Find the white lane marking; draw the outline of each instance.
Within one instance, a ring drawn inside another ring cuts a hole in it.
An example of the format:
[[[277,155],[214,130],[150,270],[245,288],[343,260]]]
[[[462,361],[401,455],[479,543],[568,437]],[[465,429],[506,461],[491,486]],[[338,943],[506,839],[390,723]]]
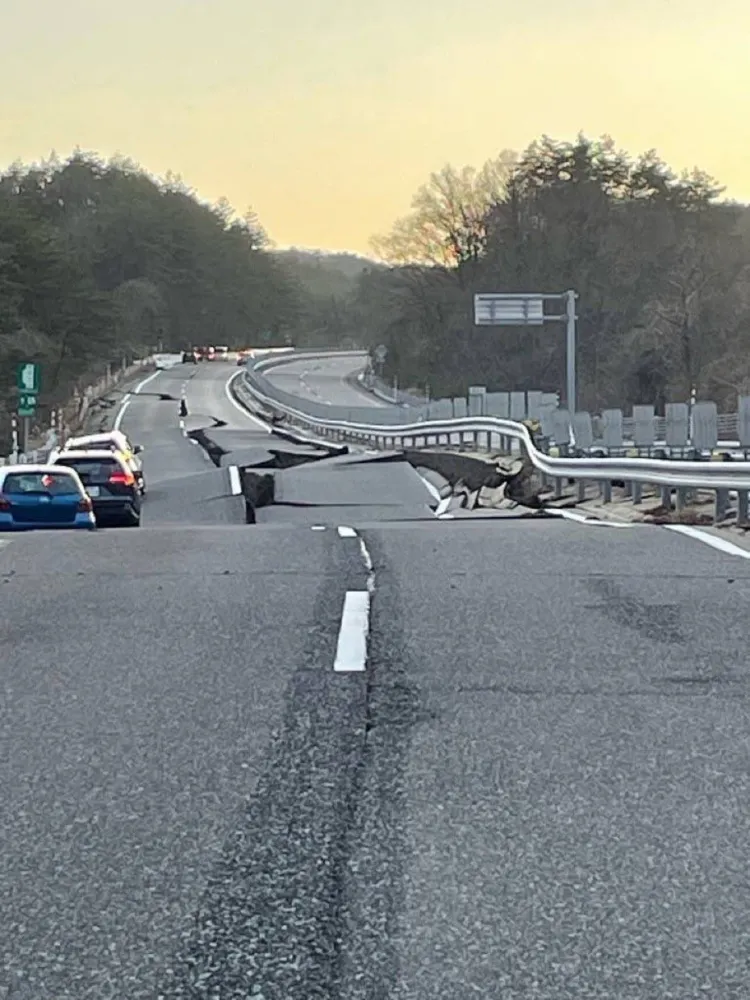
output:
[[[614,521],[599,519],[588,517],[576,511],[551,509],[547,508],[545,513],[591,526],[602,526],[614,528],[632,528],[637,526],[638,522]]]
[[[436,486],[426,478],[419,473],[417,474],[434,499],[440,503],[442,499],[440,492]]]
[[[233,495],[239,495],[242,491],[240,476],[238,466],[232,465],[228,467],[230,486],[231,491]]]
[[[699,541],[727,554],[737,556],[746,559],[750,559],[750,551],[742,548],[727,540],[702,531],[694,527],[686,525],[664,525],[667,529],[687,536]]]
[[[0,539],[0,549],[10,544],[10,541],[5,539]]]
[[[312,525],[310,530],[317,531],[324,531],[326,530],[326,526],[324,525]]]
[[[370,594],[374,594],[375,588],[375,576],[373,563],[368,549],[363,539],[359,536],[359,546],[362,557],[368,572],[367,581],[367,589]]]
[[[125,413],[131,402],[133,395],[137,395],[141,392],[142,388],[158,375],[161,374],[161,370],[156,370],[139,382],[137,386],[133,389],[132,393],[127,393],[124,398],[119,410],[115,418],[113,425],[113,430],[119,430]]]
[[[365,670],[367,657],[367,642],[369,630],[370,591],[348,591],[345,596],[334,664],[334,672],[360,672]]]
[[[122,403],[113,423],[113,430],[119,430],[124,415],[131,401],[131,395],[129,392],[124,398]]]
[[[436,517],[440,518],[445,515],[450,505],[452,498],[452,494],[446,497],[441,499],[435,511],[434,512]]]
[[[229,378],[225,384],[224,389],[226,397],[233,407],[243,415],[247,419],[254,423],[269,434],[272,433],[272,427],[266,423],[239,404],[234,398],[231,392],[231,385],[234,380],[242,374],[242,371],[237,371]]]
[[[358,538],[360,551],[368,574],[367,581],[367,589],[370,594],[374,593],[375,587],[375,576],[373,563],[369,551],[363,538],[358,534],[356,530],[348,526],[338,526],[337,530],[340,538]]]

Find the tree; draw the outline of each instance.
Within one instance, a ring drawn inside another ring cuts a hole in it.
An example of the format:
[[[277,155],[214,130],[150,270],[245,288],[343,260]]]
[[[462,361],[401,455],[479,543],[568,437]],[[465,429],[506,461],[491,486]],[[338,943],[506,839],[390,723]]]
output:
[[[580,134],[570,143],[543,136],[514,161],[502,158],[495,185],[481,185],[483,201],[474,199],[479,173],[446,168],[418,192],[411,215],[398,222],[388,238],[376,243],[394,264],[379,290],[380,309],[370,309],[369,343],[391,336],[389,356],[399,381],[420,377],[443,385],[448,392],[463,392],[473,380],[497,389],[560,389],[564,382],[564,341],[555,328],[488,331],[473,328],[470,298],[475,291],[560,292],[572,287],[579,293],[578,360],[581,403],[590,407],[688,398],[693,384],[701,391],[750,383],[750,363],[743,363],[750,310],[750,215],[745,208],[720,203],[721,187],[700,170],[677,177],[653,150],[633,159],[606,136],[594,141]]]
[[[484,251],[486,235],[485,224],[488,211],[503,197],[505,186],[515,163],[515,153],[505,151],[493,160],[488,160],[479,171],[468,165],[459,170],[448,164],[431,176],[428,183],[420,187],[413,199],[411,213],[397,220],[388,235],[372,238],[372,247],[380,258],[392,264],[432,265],[453,268],[478,259]]]
[[[244,346],[270,331],[282,338],[292,332],[300,310],[299,291],[265,248],[266,235],[253,213],[239,219],[225,198],[213,206],[200,202],[179,177],[172,175],[158,182],[122,156],[109,162],[77,149],[65,162],[55,157],[29,167],[16,163],[0,177],[0,435],[8,436],[8,415],[15,404],[13,381],[16,363],[24,360],[42,364],[42,411],[68,399],[74,387],[98,378],[109,363],[147,352],[159,343],[175,351],[190,343],[215,342]]]

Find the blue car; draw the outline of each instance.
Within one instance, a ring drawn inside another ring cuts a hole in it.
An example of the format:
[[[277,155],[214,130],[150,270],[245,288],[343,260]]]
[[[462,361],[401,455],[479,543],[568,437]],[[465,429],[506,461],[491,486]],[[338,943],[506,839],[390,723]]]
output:
[[[18,531],[40,529],[96,529],[96,524],[92,502],[83,485],[80,478],[74,470],[56,465],[16,465],[0,467],[0,531]]]

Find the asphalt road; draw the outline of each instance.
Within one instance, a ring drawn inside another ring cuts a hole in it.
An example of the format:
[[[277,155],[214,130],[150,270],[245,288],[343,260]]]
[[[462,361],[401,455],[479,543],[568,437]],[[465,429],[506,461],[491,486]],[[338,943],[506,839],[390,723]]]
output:
[[[180,525],[157,513],[171,491],[205,475],[221,475],[180,432],[174,403],[145,398],[131,401],[121,423],[145,444],[149,481],[164,495],[141,531],[115,530],[77,537],[37,533],[0,544],[2,801],[0,816],[0,996],[38,1000],[240,1000],[432,1000],[436,997],[648,1000],[747,997],[746,858],[750,849],[747,630],[750,563],[659,527],[597,528],[560,519],[387,519],[355,504],[340,525],[207,523],[187,505]],[[346,594],[370,594],[368,658],[360,671]],[[220,365],[188,385],[187,399],[219,400]],[[311,493],[326,500],[322,467],[309,466]],[[183,383],[186,371],[174,368],[143,388]],[[367,465],[368,490],[377,491],[377,465]],[[411,484],[398,498],[409,509]]]
[[[327,405],[358,407],[369,406],[383,407],[388,405],[373,394],[352,385],[348,379],[354,369],[365,367],[363,363],[359,365],[350,357],[317,359],[310,358],[284,364],[266,370],[264,374],[282,390]]]
[[[232,413],[227,397],[219,395],[220,379],[203,377],[203,367],[182,365],[155,374],[142,382],[114,418],[134,443],[143,444],[143,463],[148,493],[142,509],[142,523],[147,526],[197,524],[244,524],[244,504],[233,494],[228,470],[214,466],[203,448],[186,436],[184,424],[192,420],[195,426],[209,426],[223,417],[211,415],[209,407],[214,396]],[[189,393],[196,409],[185,419],[180,416],[180,399]],[[203,380],[211,386],[211,392],[203,391]],[[246,424],[258,430],[258,425],[246,419]]]

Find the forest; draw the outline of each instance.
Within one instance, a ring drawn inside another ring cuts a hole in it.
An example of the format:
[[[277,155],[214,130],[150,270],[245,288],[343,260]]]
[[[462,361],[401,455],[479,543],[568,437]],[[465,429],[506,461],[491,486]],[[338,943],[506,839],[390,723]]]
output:
[[[383,344],[388,351],[384,375],[416,389],[428,386],[433,395],[461,394],[471,382],[502,390],[564,390],[565,340],[561,323],[523,329],[473,326],[473,293],[577,291],[579,407],[594,411],[603,407],[688,400],[693,391],[699,399],[714,399],[725,413],[735,408],[737,392],[750,392],[750,209],[723,199],[721,186],[699,169],[677,176],[652,150],[634,158],[617,148],[610,136],[594,140],[580,134],[572,143],[544,136],[519,155],[507,150],[480,168],[445,166],[415,194],[411,211],[372,243],[376,254],[390,265],[361,275],[352,299],[353,321],[367,345]]]
[[[677,176],[653,150],[632,158],[607,137],[593,140],[581,135],[571,142],[542,137],[520,154],[506,150],[479,168],[443,166],[415,193],[410,211],[372,241],[372,257],[275,248],[252,210],[240,217],[225,200],[207,205],[175,174],[156,180],[126,158],[108,160],[78,150],[64,161],[54,157],[33,166],[15,164],[0,176],[0,435],[4,436],[16,402],[15,373],[18,362],[42,364],[41,415],[102,375],[107,367],[156,350],[171,351],[195,344],[387,347],[382,377],[434,396],[463,393],[474,382],[496,389],[562,390],[564,383],[564,336],[561,324],[525,329],[474,327],[472,305],[475,292],[578,292],[578,404],[587,409],[686,400],[693,393],[731,411],[738,392],[750,392],[750,208],[724,199],[720,185],[700,170]]]
[[[317,343],[316,336],[344,342],[349,332],[336,324],[337,301],[349,303],[350,275],[358,273],[356,257],[321,266],[321,254],[274,252],[260,223],[250,210],[240,219],[225,200],[213,205],[202,203],[177,175],[157,181],[131,162],[121,158],[108,161],[78,151],[64,161],[55,157],[34,166],[15,164],[0,176],[0,436],[7,439],[10,416],[16,405],[16,368],[22,361],[40,363],[42,378],[38,414],[42,423],[51,408],[66,402],[75,390],[98,380],[109,366],[157,351],[172,352],[193,344],[212,343],[240,347],[263,344]]]

